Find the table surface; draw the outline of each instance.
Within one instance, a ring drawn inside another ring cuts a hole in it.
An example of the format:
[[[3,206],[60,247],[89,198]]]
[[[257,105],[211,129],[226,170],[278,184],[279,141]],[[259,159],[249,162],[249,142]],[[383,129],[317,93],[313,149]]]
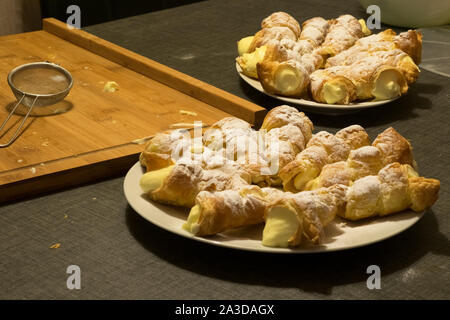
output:
[[[423,70],[418,81],[411,88],[407,95],[390,104],[353,114],[338,117],[309,114],[317,130],[335,131],[355,122],[365,127],[372,138],[391,125],[411,140],[422,175],[441,179],[440,199],[417,224],[395,237],[373,245],[341,252],[301,255],[277,255],[247,252],[215,247],[166,232],[143,219],[128,205],[123,193],[123,176],[109,180],[0,206],[0,299],[298,299],[450,299],[449,234],[449,164],[450,79]],[[275,11],[287,11],[301,21],[314,16],[331,18],[347,12],[361,18],[367,16],[357,1],[302,0],[298,1],[231,0],[227,1],[207,1],[88,27],[87,31],[223,89],[268,108],[281,103],[254,90],[241,80],[235,71],[236,41],[257,31],[261,19]],[[369,290],[366,285],[368,275],[365,271],[369,265],[378,265],[381,270],[381,290]],[[81,290],[67,290],[68,265],[78,265],[81,270]],[[56,249],[50,248],[55,242],[61,245]]]

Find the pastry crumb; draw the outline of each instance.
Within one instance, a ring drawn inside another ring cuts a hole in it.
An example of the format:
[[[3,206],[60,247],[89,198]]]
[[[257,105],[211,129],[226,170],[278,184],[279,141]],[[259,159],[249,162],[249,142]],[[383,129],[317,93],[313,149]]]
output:
[[[197,116],[197,113],[192,111],[183,110],[179,110],[180,114],[185,115]]]
[[[22,163],[23,161],[23,159],[19,159],[18,158],[17,163]]]
[[[195,124],[193,123],[174,123],[176,124],[172,124],[168,127],[173,128],[194,128],[195,126]],[[203,127],[207,126],[207,125],[202,123],[201,127]]]
[[[50,246],[51,249],[56,249],[60,247],[62,245],[60,243],[56,243]]]
[[[136,144],[141,145],[147,142],[149,139],[154,137],[154,135],[145,137],[137,139],[136,139],[130,142]]]
[[[33,166],[30,170],[32,174],[35,174],[36,172],[36,168],[34,167]]]
[[[108,81],[104,86],[103,91],[106,92],[112,92],[110,93],[117,91],[119,89],[119,85],[114,81]]]

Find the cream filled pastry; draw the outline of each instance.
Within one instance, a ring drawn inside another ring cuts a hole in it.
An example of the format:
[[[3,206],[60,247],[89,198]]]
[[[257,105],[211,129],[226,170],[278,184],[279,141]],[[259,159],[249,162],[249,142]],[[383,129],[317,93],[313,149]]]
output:
[[[357,19],[349,14],[342,15],[335,19],[326,20],[321,17],[316,17],[306,20],[301,27],[293,17],[283,12],[277,12],[263,20],[262,29],[253,36],[242,38],[238,43],[238,56],[237,61],[243,70],[243,74],[259,80],[264,91],[270,94],[307,99],[309,91],[311,98],[320,103],[344,105],[363,100],[389,100],[405,94],[412,83],[416,82],[420,71],[417,65],[421,61],[422,37],[420,31],[412,30],[398,34],[388,29],[373,35],[363,19]]]
[[[246,53],[249,53],[250,48],[252,43],[254,39],[254,36],[247,36],[238,41],[237,45],[238,47],[238,55],[241,56]]]
[[[265,46],[261,46],[254,51],[250,53],[245,53],[241,56],[237,58],[236,59],[236,60],[242,69],[242,72],[246,75],[253,78],[258,78],[257,68],[257,64],[263,61],[265,56],[267,47]]]
[[[192,145],[188,131],[168,131],[156,134],[147,144],[141,155],[141,164],[148,169],[139,182],[142,191],[151,201],[190,208],[183,229],[195,236],[207,236],[250,225],[260,224],[262,229],[261,240],[263,246],[288,248],[306,244],[312,245],[321,244],[326,236],[326,227],[337,215],[350,221],[396,213],[409,208],[419,212],[431,206],[438,199],[439,181],[419,176],[412,152],[411,143],[391,127],[379,134],[371,145],[367,133],[360,125],[352,125],[340,130],[334,135],[325,131],[313,134],[313,124],[305,114],[290,106],[284,105],[274,108],[268,112],[259,131],[253,129],[249,123],[234,117],[227,117],[211,125],[204,133],[202,139],[197,139],[198,145]],[[326,99],[340,99],[340,82],[330,81],[324,90]],[[391,76],[387,71],[379,75],[376,90],[391,90]],[[239,153],[247,140],[252,142],[252,148]],[[279,166],[271,172],[273,163]],[[233,152],[226,158],[229,147]],[[178,159],[174,154],[184,155]]]

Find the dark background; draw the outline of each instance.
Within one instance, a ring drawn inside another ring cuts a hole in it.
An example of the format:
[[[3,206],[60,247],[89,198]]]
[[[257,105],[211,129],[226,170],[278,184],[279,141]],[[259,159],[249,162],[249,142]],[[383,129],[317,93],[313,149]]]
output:
[[[81,27],[92,25],[123,18],[155,11],[174,7],[202,1],[204,0],[153,0],[149,1],[135,0],[98,0],[94,1],[90,0],[41,0],[41,4],[42,18],[53,17],[65,22],[69,16],[66,12],[68,6],[73,5],[78,5],[81,10]]]

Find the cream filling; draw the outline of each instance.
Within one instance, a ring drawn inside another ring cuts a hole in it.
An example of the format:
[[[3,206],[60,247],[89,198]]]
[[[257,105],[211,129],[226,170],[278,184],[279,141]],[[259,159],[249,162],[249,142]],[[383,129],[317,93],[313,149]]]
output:
[[[414,168],[407,164],[405,164],[408,177],[408,178],[415,177],[419,177],[419,175],[415,169],[414,171]]]
[[[247,36],[249,37],[245,37],[238,41],[237,45],[238,47],[238,52],[239,56],[241,56],[246,53],[248,53],[250,47],[253,41],[254,37],[255,36]]]
[[[160,187],[161,187],[165,179],[170,173],[172,170],[174,166],[173,165],[168,167],[161,169],[148,172],[143,175],[140,180],[140,186],[143,192],[146,193],[156,190]]]
[[[359,21],[358,19],[359,24],[360,24],[362,31],[364,34],[364,36],[367,36],[371,34],[370,28],[369,30],[366,24],[364,19],[360,19]]]
[[[306,183],[306,186],[304,188],[305,191],[309,191],[314,190],[319,188],[320,179],[321,178],[317,177],[316,178]]]
[[[108,81],[104,86],[103,91],[108,92],[114,92],[118,90],[119,88],[119,86],[117,82],[113,81]]]
[[[182,228],[187,231],[195,235],[198,232],[199,228],[198,219],[199,221],[201,209],[199,205],[198,204],[191,208],[187,221],[183,224]]]
[[[294,179],[294,186],[296,190],[300,191],[304,190],[305,187],[308,182],[314,179],[318,176],[319,172],[318,171],[314,166],[310,165],[308,165],[306,170],[305,170],[297,175]]]
[[[335,81],[329,81],[324,84],[323,89],[323,97],[326,103],[329,104],[334,104],[341,101],[345,98],[347,94],[345,86]]]
[[[300,226],[300,222],[294,209],[292,208],[280,206],[275,206],[269,210],[266,221],[264,231],[263,229],[262,245],[270,247],[289,247],[297,234],[299,234],[298,230]]]
[[[274,85],[276,89],[280,92],[285,93],[296,92],[303,81],[301,74],[293,67],[289,65],[281,65],[277,70],[275,74]]]
[[[238,61],[244,72],[246,74],[251,77],[256,78],[258,78],[257,71],[257,63],[262,62],[264,58],[266,51],[267,47],[265,46],[261,46],[251,53],[244,53],[242,57],[238,58]]]
[[[159,150],[159,145],[155,143],[151,143],[151,144],[147,150],[147,151],[152,152],[158,152]]]
[[[374,89],[371,91],[376,100],[382,100],[391,99],[400,95],[401,95],[400,80],[401,75],[398,73],[400,72],[393,69],[387,69],[389,70],[382,71],[379,76],[376,80],[374,84]]]

